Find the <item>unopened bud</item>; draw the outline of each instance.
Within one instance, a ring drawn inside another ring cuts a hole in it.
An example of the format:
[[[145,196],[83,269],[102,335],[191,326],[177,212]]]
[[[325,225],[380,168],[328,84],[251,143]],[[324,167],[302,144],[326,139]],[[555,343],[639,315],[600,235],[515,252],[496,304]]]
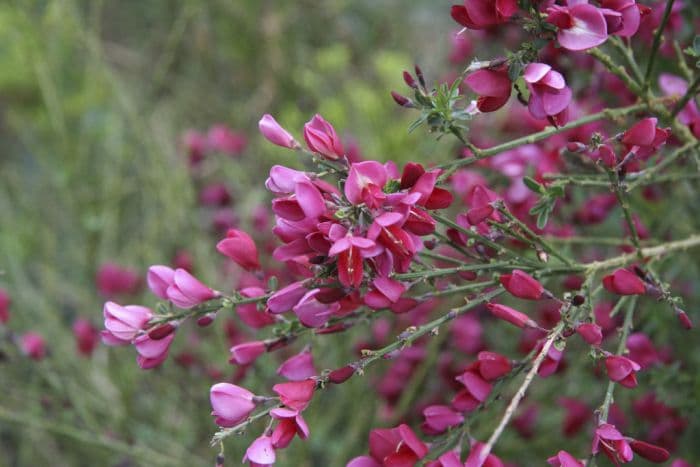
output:
[[[148,337],[153,340],[159,340],[163,339],[173,333],[177,327],[177,322],[171,323],[166,323],[153,329],[148,332]]]
[[[391,90],[391,95],[394,101],[400,106],[410,108],[414,107],[414,105],[412,101],[406,97],[397,93],[398,92],[392,91]]]
[[[417,85],[414,78],[413,77],[408,71],[403,71],[403,78],[406,84],[410,87],[414,89],[417,89]]]

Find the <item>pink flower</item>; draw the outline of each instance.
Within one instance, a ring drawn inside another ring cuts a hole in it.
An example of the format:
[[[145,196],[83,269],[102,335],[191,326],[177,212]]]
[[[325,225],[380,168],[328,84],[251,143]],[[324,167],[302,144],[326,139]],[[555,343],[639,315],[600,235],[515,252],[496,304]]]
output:
[[[480,462],[481,454],[486,445],[477,441],[472,444],[469,455],[464,464],[464,467],[504,467],[503,462],[498,457],[491,453],[485,458],[483,462]]]
[[[471,225],[476,225],[490,218],[496,221],[501,221],[500,215],[493,206],[494,202],[501,198],[494,192],[482,185],[475,185],[468,196],[468,203],[470,207],[466,215],[467,219]]]
[[[236,345],[230,348],[231,356],[228,363],[242,365],[248,365],[254,361],[267,350],[265,343],[261,341],[252,341]]]
[[[611,274],[603,277],[602,281],[605,289],[613,293],[620,295],[642,295],[646,293],[646,287],[643,281],[634,273],[626,269],[618,269]]]
[[[226,238],[217,243],[216,247],[219,252],[231,259],[246,270],[259,270],[260,266],[257,247],[251,237],[244,231],[233,229],[229,229],[226,235]]]
[[[583,323],[576,327],[576,332],[589,344],[595,346],[599,346],[602,341],[602,331],[601,327],[594,323]]]
[[[238,386],[228,383],[219,383],[212,386],[210,392],[210,399],[216,424],[223,427],[232,427],[239,423],[249,416],[254,409],[256,405],[254,401],[254,394],[247,390]]]
[[[140,330],[144,329],[146,325],[152,317],[152,311],[144,306],[132,305],[122,306],[113,302],[106,302],[103,308],[104,322],[105,327],[111,337],[122,343],[128,343],[133,339]],[[113,342],[107,344],[112,346]],[[105,336],[103,334],[103,341]]]
[[[523,313],[504,305],[492,303],[488,303],[487,306],[488,310],[496,317],[506,321],[520,328],[531,327],[537,327],[536,323]]]
[[[220,124],[211,127],[208,131],[206,136],[208,148],[213,151],[233,156],[240,155],[245,149],[247,145],[247,139],[243,134],[234,132],[224,125]]]
[[[275,451],[272,442],[272,437],[265,435],[263,435],[258,438],[247,448],[246,453],[243,459],[243,462],[250,461],[252,466],[253,465],[257,467],[270,466],[274,464],[276,459]]]
[[[464,420],[464,416],[447,406],[441,405],[433,405],[425,408],[422,412],[425,420],[422,426],[424,432],[431,435],[436,435],[444,432],[450,427],[461,424]]]
[[[592,410],[585,404],[575,399],[567,398],[561,398],[558,403],[565,408],[565,414],[562,426],[562,432],[567,438],[575,435],[579,432],[592,416]]]
[[[265,310],[260,310],[258,307],[258,303],[248,303],[236,306],[236,312],[241,320],[242,321],[249,326],[255,329],[259,329],[272,324],[276,321],[273,316]],[[242,297],[249,298],[260,297],[265,295],[265,291],[259,287],[247,287],[240,290],[239,292]]]
[[[464,5],[453,5],[451,9],[451,15],[454,20],[463,26],[470,29],[483,29],[503,23],[507,22],[518,10],[518,5],[516,0],[464,0]]]
[[[329,159],[335,160],[344,156],[345,152],[341,141],[332,125],[325,120],[317,113],[312,119],[304,125],[304,138],[310,150],[320,154]]]
[[[280,421],[272,433],[272,444],[274,448],[279,449],[286,448],[292,440],[296,433],[302,439],[308,438],[309,434],[309,427],[299,411],[285,408],[276,408],[270,411],[271,417]]]
[[[558,27],[557,38],[561,46],[572,51],[586,50],[600,45],[606,41],[608,35],[606,19],[601,10],[592,5],[576,1],[576,4],[570,7],[552,6],[547,10],[548,14],[547,21]]]
[[[516,269],[510,274],[501,275],[499,279],[501,283],[507,291],[515,297],[531,300],[539,300],[542,296],[544,292],[544,288],[540,282],[525,272]]]
[[[406,286],[400,282],[386,277],[378,277],[372,281],[372,289],[365,294],[364,299],[365,304],[374,309],[379,309],[388,308],[393,304],[397,303],[406,290]]]
[[[539,63],[531,63],[525,68],[523,78],[527,82],[530,93],[528,104],[529,111],[534,118],[539,119],[551,118],[560,126],[566,123],[567,119],[567,109],[571,101],[572,94],[571,90],[567,85],[562,75],[547,64]]]
[[[204,135],[198,131],[192,130],[188,130],[184,135],[182,139],[183,145],[187,153],[189,163],[191,167],[195,167],[201,163],[205,156],[207,143]]]
[[[84,318],[77,318],[73,324],[72,328],[75,339],[78,352],[84,356],[90,356],[93,352],[99,341],[99,332],[90,321]]]
[[[386,197],[383,189],[388,179],[387,169],[383,165],[375,161],[366,161],[352,164],[344,187],[344,192],[346,197],[352,204],[357,205],[364,203],[371,209],[375,209],[382,205]]]
[[[203,187],[199,193],[199,201],[200,205],[217,207],[218,206],[226,206],[230,204],[232,199],[231,193],[225,184],[221,183],[212,183],[214,184],[209,184]]]
[[[262,135],[269,141],[276,145],[292,149],[296,149],[300,147],[299,143],[294,139],[292,135],[279,125],[275,119],[270,114],[264,114],[259,123],[259,129]]]
[[[269,311],[274,314],[284,313],[291,310],[304,296],[309,291],[301,282],[295,282],[277,291],[268,299],[267,304]]]
[[[662,129],[657,126],[657,118],[645,118],[634,125],[622,135],[622,142],[629,152],[633,153],[638,157],[642,159],[646,159],[665,143],[671,133],[670,129]]]
[[[637,440],[630,440],[630,446],[635,453],[654,463],[661,463],[665,462],[669,459],[670,455],[667,450],[655,445]]]
[[[273,391],[279,395],[282,403],[291,409],[302,411],[307,407],[313,395],[317,383],[313,379],[308,379],[303,381],[280,383],[273,386]]]
[[[119,294],[133,294],[137,293],[141,285],[139,276],[133,269],[126,268],[114,263],[104,263],[99,268],[96,275],[96,282],[98,290],[103,296],[110,297]]]
[[[633,452],[628,442],[622,434],[611,424],[603,423],[596,429],[592,446],[592,453],[597,454],[602,450],[605,455],[613,462],[617,465],[621,462],[626,463],[631,461],[633,457]]]
[[[637,386],[636,372],[638,372],[642,367],[636,362],[628,358],[622,356],[610,355],[605,359],[605,364],[609,378],[613,381],[618,382],[623,386],[629,388],[633,388]]]
[[[550,457],[547,461],[551,466],[556,467],[584,467],[584,463],[574,457],[566,451],[561,450],[554,456]]]
[[[220,296],[220,293],[214,291],[202,283],[189,273],[183,269],[177,269],[174,273],[173,282],[166,290],[167,297],[177,306],[184,309],[190,308]]]
[[[313,358],[311,351],[306,350],[286,360],[277,370],[277,374],[291,381],[302,381],[316,375],[316,371],[314,367]]]
[[[9,295],[5,289],[0,288],[0,324],[7,323],[10,317],[9,308],[11,303],[11,299]]]
[[[370,251],[376,250],[374,241],[366,238],[349,235],[345,235],[334,242],[328,253],[328,256],[338,256],[338,260],[337,264],[338,270],[338,279],[344,286],[357,288],[361,285],[364,273],[363,268],[363,255],[365,255]]]
[[[403,466],[416,465],[419,460],[424,458],[428,452],[428,448],[415,434],[407,425],[403,424],[398,427],[389,429],[376,429],[371,431],[369,437],[370,455],[372,459],[379,463],[378,465],[389,467],[398,467]],[[363,465],[373,465],[367,463]]]
[[[301,323],[306,327],[317,328],[323,325],[329,320],[332,315],[340,309],[340,303],[323,303],[315,298],[322,290],[317,288],[307,292],[298,303],[294,306],[293,310]]]
[[[45,340],[40,334],[30,331],[19,337],[19,347],[22,353],[32,359],[38,361],[42,360],[46,356],[47,352]]]
[[[455,379],[463,384],[465,389],[456,394],[452,401],[452,406],[456,409],[463,412],[468,412],[473,410],[480,404],[486,401],[492,389],[492,385],[483,378],[477,371],[472,370],[467,370]]]
[[[543,378],[550,376],[556,372],[563,357],[564,352],[556,347],[557,346],[552,345],[549,349],[538,371],[538,375]],[[539,352],[543,345],[542,341],[537,347]]]
[[[168,300],[167,290],[174,282],[175,271],[170,267],[162,265],[154,265],[149,268],[147,274],[147,283],[150,290],[158,297],[165,300]]]
[[[165,337],[160,339],[153,339],[148,335],[144,334],[137,337],[134,341],[134,345],[138,353],[137,362],[140,368],[145,369],[152,369],[162,364],[167,358],[170,345],[175,337],[175,333],[172,332]]]
[[[601,7],[606,20],[608,33],[624,37],[630,37],[636,33],[639,27],[641,18],[640,10],[635,0],[601,0]],[[609,13],[611,12],[618,13],[615,15]]]
[[[478,360],[471,365],[470,368],[478,371],[481,376],[487,381],[493,381],[509,373],[512,368],[510,361],[504,356],[494,352],[483,351],[478,353]]]
[[[492,112],[502,107],[508,100],[511,93],[512,83],[508,75],[507,67],[497,67],[499,68],[477,70],[466,77],[464,82],[478,95],[477,106],[478,110],[482,112]]]

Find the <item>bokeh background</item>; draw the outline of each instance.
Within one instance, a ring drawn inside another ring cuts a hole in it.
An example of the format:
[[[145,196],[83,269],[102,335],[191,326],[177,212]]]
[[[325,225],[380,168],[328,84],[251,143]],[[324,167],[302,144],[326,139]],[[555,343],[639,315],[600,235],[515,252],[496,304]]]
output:
[[[432,82],[449,75],[450,33],[456,29],[449,16],[450,1],[402,0],[148,0],[8,0],[0,3],[0,284],[12,297],[10,322],[0,329],[0,466],[212,466],[217,451],[207,445],[216,428],[209,414],[208,390],[213,383],[230,378],[237,370],[227,363],[229,344],[245,333],[233,318],[204,330],[189,326],[179,333],[167,362],[158,370],[140,371],[132,348],[112,349],[99,345],[90,358],[78,354],[71,327],[78,317],[101,327],[102,305],[109,296],[97,288],[96,274],[110,262],[133,270],[143,279],[148,265],[190,260],[196,276],[216,289],[231,290],[234,276],[214,247],[226,225],[238,224],[264,243],[269,236],[254,224],[270,200],[262,185],[272,164],[298,165],[295,154],[268,144],[256,132],[260,115],[270,113],[295,135],[317,111],[333,124],[349,145],[369,159],[430,162],[455,157],[455,142],[427,137],[422,129],[411,134],[406,130],[415,116],[396,107],[388,91],[405,89],[400,72],[420,62]],[[354,378],[335,390],[321,392],[305,414],[313,434],[306,442],[296,441],[278,457],[281,466],[339,466],[367,449],[367,434],[372,427],[387,426],[410,409],[411,398],[399,403],[400,411],[387,419],[371,390],[373,378]],[[690,419],[681,444],[686,459],[700,459],[694,440],[699,435],[700,357],[689,353],[697,336],[663,328],[664,319],[651,317],[645,327],[685,357],[686,373],[654,371],[646,382]],[[362,338],[370,328],[361,326],[347,337],[313,338],[320,367],[330,368],[352,360],[356,349],[341,345]],[[552,437],[541,436],[530,442],[508,432],[497,450],[505,459],[542,459],[551,454]],[[238,150],[210,152],[200,162],[192,150],[196,136],[222,124],[240,137]],[[10,342],[30,330],[46,338],[49,355],[39,362],[27,358]],[[605,389],[582,387],[570,378],[534,391],[537,397],[554,400],[562,393],[582,396]],[[267,388],[275,378],[275,361],[257,365],[243,377],[247,388]],[[657,219],[655,228],[682,218],[684,204],[672,203],[649,208],[646,218]],[[233,199],[227,206],[201,202],[202,187],[223,182]],[[254,433],[226,441],[227,465],[237,465]],[[538,430],[559,437],[562,411],[555,408],[553,417],[539,420]],[[686,261],[682,268],[669,267],[669,278],[700,276]],[[146,291],[117,300],[152,305],[156,301]],[[508,330],[490,339],[501,339],[503,348],[514,347],[518,332]],[[680,233],[698,231],[697,218],[675,225]],[[688,303],[699,303],[697,286],[686,282]],[[620,235],[617,220],[601,230],[605,235]],[[414,386],[419,389],[428,368],[423,366]],[[561,447],[587,445],[584,436]],[[498,45],[476,42],[479,52]],[[485,419],[484,435],[493,424]],[[586,84],[570,78],[579,89]],[[572,365],[587,365],[584,357]]]

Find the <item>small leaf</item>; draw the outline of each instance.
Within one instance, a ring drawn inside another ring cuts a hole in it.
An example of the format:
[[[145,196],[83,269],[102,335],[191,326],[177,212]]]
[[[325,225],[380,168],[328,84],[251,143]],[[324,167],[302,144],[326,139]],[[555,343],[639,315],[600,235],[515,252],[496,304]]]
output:
[[[546,191],[543,186],[529,176],[525,176],[523,179],[524,184],[532,191],[539,194],[545,194]]]

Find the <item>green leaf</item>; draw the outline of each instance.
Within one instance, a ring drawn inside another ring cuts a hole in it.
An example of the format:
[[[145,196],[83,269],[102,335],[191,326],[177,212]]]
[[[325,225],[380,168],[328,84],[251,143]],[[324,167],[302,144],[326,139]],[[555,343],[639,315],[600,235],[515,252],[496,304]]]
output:
[[[524,184],[532,191],[539,194],[545,194],[546,191],[544,187],[532,178],[526,175],[523,179]]]

